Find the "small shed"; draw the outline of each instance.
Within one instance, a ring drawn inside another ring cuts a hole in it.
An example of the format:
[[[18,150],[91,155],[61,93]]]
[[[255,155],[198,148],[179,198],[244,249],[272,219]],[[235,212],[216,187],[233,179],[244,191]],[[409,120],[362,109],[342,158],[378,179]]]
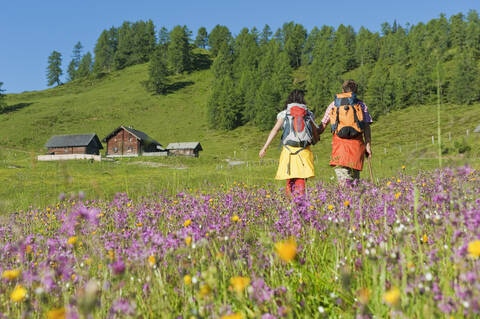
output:
[[[480,133],[480,126],[479,124],[473,132],[476,133]]]
[[[63,135],[54,136],[49,139],[45,146],[48,150],[48,155],[57,155],[80,154],[84,154],[99,155],[99,150],[103,148],[102,144],[96,134],[92,133],[92,134]]]
[[[199,151],[203,150],[201,145],[200,142],[184,142],[180,143],[172,143],[168,144],[167,149],[171,155],[187,156],[198,157],[199,155]]]
[[[102,140],[107,144],[106,153],[106,157],[132,157],[139,156],[143,154],[150,154],[154,153],[160,155],[167,155],[168,151],[158,142],[143,132],[126,126],[120,126]]]

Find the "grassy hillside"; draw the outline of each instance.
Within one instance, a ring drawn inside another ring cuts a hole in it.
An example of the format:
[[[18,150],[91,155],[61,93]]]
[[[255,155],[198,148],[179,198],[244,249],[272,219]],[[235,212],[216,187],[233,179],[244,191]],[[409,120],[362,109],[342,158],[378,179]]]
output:
[[[213,76],[209,69],[173,77],[171,93],[164,96],[153,95],[147,92],[141,83],[147,79],[147,65],[137,65],[96,80],[83,79],[44,91],[7,95],[8,108],[0,116],[0,182],[5,186],[0,189],[0,211],[48,203],[56,199],[59,193],[83,190],[90,197],[110,197],[117,191],[127,191],[132,196],[165,190],[174,192],[185,188],[202,189],[228,185],[241,180],[251,184],[282,184],[273,180],[279,151],[277,141],[273,143],[267,154],[268,159],[259,162],[257,154],[268,134],[250,126],[242,127],[230,132],[209,129],[206,118],[206,105]],[[171,142],[200,141],[204,149],[199,159],[179,158],[146,158],[124,159],[113,162],[90,163],[86,162],[42,163],[35,160],[35,155],[45,153],[44,145],[51,135],[95,132],[102,139],[119,125],[133,125],[136,129],[144,131],[165,146]],[[421,169],[430,169],[438,166],[436,106],[413,106],[382,117],[372,127],[374,157],[373,161],[374,173],[378,178],[391,176],[405,164],[407,172],[415,172]],[[471,132],[480,122],[480,105],[467,106],[442,105],[442,136],[444,144],[444,165],[458,165],[469,163],[478,167],[480,139]],[[326,132],[314,149],[316,157],[316,173],[319,178],[329,181],[334,175],[327,162],[330,154],[330,134]],[[244,161],[249,165],[230,166],[227,161],[233,159]],[[462,146],[469,146],[471,150],[461,153]],[[432,135],[436,141],[432,145]]]

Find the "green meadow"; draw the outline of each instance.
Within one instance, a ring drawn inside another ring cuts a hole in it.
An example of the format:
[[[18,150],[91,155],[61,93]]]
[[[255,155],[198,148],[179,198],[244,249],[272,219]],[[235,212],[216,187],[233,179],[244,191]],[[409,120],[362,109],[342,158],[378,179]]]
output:
[[[229,186],[237,182],[281,188],[284,183],[273,179],[279,154],[279,137],[272,144],[265,159],[259,160],[258,153],[269,133],[249,125],[230,131],[224,131],[209,127],[206,117],[207,103],[213,77],[210,69],[170,77],[171,89],[167,95],[155,95],[147,92],[143,84],[147,79],[148,64],[141,64],[111,73],[99,79],[81,79],[47,90],[7,95],[7,106],[0,115],[0,212],[9,212],[34,206],[43,206],[55,202],[61,192],[67,195],[83,191],[88,199],[111,198],[118,192],[125,192],[134,199],[153,193],[174,193],[186,190],[210,190]],[[437,105],[417,105],[382,116],[372,125],[373,173],[377,181],[391,177],[405,166],[405,172],[414,174],[421,170],[432,170],[439,167],[439,148],[437,132]],[[44,145],[52,135],[89,133],[96,133],[101,140],[120,125],[129,125],[148,134],[164,146],[172,142],[199,141],[203,148],[199,158],[170,157],[166,158],[143,157],[97,162],[82,161],[38,162],[35,157],[46,152]],[[441,105],[442,166],[455,166],[467,164],[480,168],[480,135],[472,132],[480,123],[480,104],[468,105]],[[331,135],[325,131],[318,144],[313,147],[316,161],[316,180],[333,182],[334,172],[328,165]],[[367,166],[361,176],[368,179]],[[320,119],[324,114],[315,114]]]

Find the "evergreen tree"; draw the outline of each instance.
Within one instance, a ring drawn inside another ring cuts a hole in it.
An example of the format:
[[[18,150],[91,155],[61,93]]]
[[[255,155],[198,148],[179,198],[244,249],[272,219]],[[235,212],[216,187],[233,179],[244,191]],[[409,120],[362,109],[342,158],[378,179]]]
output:
[[[82,52],[83,46],[80,41],[75,44],[72,54],[72,59],[74,62],[75,69],[77,69],[80,63],[81,58],[82,56]]]
[[[132,57],[135,50],[134,45],[134,34],[132,28],[131,22],[124,22],[118,30],[118,44],[117,49],[114,56],[114,65],[116,69],[122,69],[132,64]]]
[[[137,21],[132,25],[133,49],[132,57],[130,59],[129,65],[144,63],[148,61],[150,56],[155,49],[156,43],[156,38],[154,26],[152,20],[148,20],[147,22],[143,21]]]
[[[320,35],[320,30],[316,27],[314,27],[310,33],[309,33],[305,42],[305,43],[302,56],[302,65],[309,65],[312,63],[313,59],[313,54],[315,47],[315,45],[319,39]]]
[[[67,71],[68,76],[67,81],[72,81],[77,78],[77,70],[75,66],[75,61],[72,59],[68,66]]]
[[[77,78],[77,72],[82,56],[82,51],[83,47],[80,41],[75,44],[75,45],[72,52],[72,59],[70,63],[69,64],[67,71],[68,77],[68,81],[71,81]]]
[[[466,31],[466,24],[464,14],[460,13],[456,15],[452,15],[450,18],[450,38],[453,45],[461,48],[465,45]]]
[[[385,113],[387,109],[391,106],[392,102],[392,96],[391,96],[393,89],[389,77],[388,67],[386,65],[383,60],[379,60],[376,64],[371,77],[370,77],[366,93],[366,99],[368,102],[369,109],[369,113],[375,118],[379,115]]]
[[[304,44],[306,39],[307,33],[305,29],[302,25],[292,22],[283,24],[282,33],[283,47],[288,56],[290,60],[290,65],[294,68],[298,68],[301,64],[301,60],[303,49]]]
[[[324,26],[321,29],[314,51],[312,63],[309,70],[309,80],[307,84],[307,98],[310,104],[311,109],[317,114],[323,112],[332,100],[334,94],[339,90],[340,78],[341,74],[336,74],[338,72],[333,59],[334,54],[333,53],[334,31],[332,27]]]
[[[4,83],[2,82],[0,82],[0,110],[2,110],[5,106],[6,105],[5,100],[6,95],[2,93],[5,91],[2,87]]]
[[[158,94],[164,94],[167,92],[169,83],[167,77],[169,73],[163,48],[159,45],[154,52],[151,58],[149,68],[149,79],[147,84],[147,88],[152,91]]]
[[[168,64],[172,71],[177,74],[191,69],[191,50],[188,38],[187,30],[185,26],[175,26],[172,31],[170,35],[170,43],[167,50],[167,58]]]
[[[61,66],[62,60],[61,53],[58,52],[54,50],[48,58],[47,75],[47,82],[48,86],[52,86],[54,84],[60,85],[61,84],[60,77],[63,73]]]
[[[170,33],[166,27],[161,27],[160,31],[159,32],[159,45],[164,47],[166,49],[167,46],[170,41]]]
[[[215,57],[220,49],[224,44],[230,45],[230,44],[232,40],[232,36],[229,30],[226,26],[216,25],[212,30],[208,38],[208,45],[213,56]]]
[[[474,59],[472,53],[465,50],[456,55],[454,62],[454,71],[450,81],[449,92],[449,102],[457,104],[470,104],[480,100],[480,72],[478,64]]]
[[[207,31],[205,27],[200,27],[198,30],[197,34],[194,45],[200,48],[204,48],[205,49],[208,43],[208,35]]]
[[[93,65],[92,56],[90,52],[87,52],[82,58],[81,60],[77,71],[76,74],[78,78],[85,77],[89,76],[91,74]]]
[[[467,47],[472,51],[474,58],[480,57],[480,20],[478,12],[474,10],[470,10],[467,16],[466,38],[465,41]]]
[[[104,30],[99,37],[96,44],[94,49],[95,59],[93,70],[97,74],[104,72],[110,72],[114,67],[114,59],[115,53],[117,49],[118,43],[118,30],[113,27],[108,30]]]
[[[263,29],[260,35],[260,44],[261,46],[265,45],[269,42],[271,37],[273,33],[271,30],[270,26],[267,24],[266,24]]]
[[[356,65],[363,65],[373,63],[378,59],[379,49],[379,34],[370,32],[367,28],[361,27],[356,37],[355,53]]]
[[[355,55],[355,46],[356,36],[352,26],[345,26],[341,24],[335,33],[333,44],[333,58],[338,69],[342,73],[352,70],[356,66]]]

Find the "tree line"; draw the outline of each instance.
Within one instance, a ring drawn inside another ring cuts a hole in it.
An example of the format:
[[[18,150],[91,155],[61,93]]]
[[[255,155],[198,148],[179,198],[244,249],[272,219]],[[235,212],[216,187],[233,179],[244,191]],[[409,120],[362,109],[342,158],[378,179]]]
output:
[[[380,32],[373,32],[363,27],[356,32],[352,26],[340,25],[336,29],[330,26],[315,27],[309,31],[302,25],[292,22],[286,23],[274,32],[266,24],[262,30],[244,28],[235,37],[226,26],[217,25],[208,33],[205,27],[199,28],[195,38],[186,26],[175,26],[171,31],[163,27],[157,32],[152,21],[125,22],[118,28],[113,27],[102,32],[97,40],[92,57],[90,53],[82,54],[82,46],[80,42],[75,45],[67,72],[69,80],[90,76],[97,76],[135,64],[149,62],[149,79],[145,84],[148,89],[160,94],[168,92],[170,75],[195,70],[213,58],[212,70],[214,78],[208,102],[208,120],[212,127],[232,129],[250,122],[261,128],[269,128],[275,120],[276,113],[284,107],[283,102],[292,88],[305,88],[309,105],[319,117],[340,89],[342,81],[350,78],[359,82],[359,95],[367,104],[374,117],[411,105],[434,103],[439,91],[443,102],[468,104],[480,100],[480,17],[473,9],[466,15],[459,13],[448,18],[443,14],[429,22],[402,26],[395,22],[382,24]],[[50,55],[47,73],[49,85],[60,84],[61,68],[61,54],[55,51]]]

